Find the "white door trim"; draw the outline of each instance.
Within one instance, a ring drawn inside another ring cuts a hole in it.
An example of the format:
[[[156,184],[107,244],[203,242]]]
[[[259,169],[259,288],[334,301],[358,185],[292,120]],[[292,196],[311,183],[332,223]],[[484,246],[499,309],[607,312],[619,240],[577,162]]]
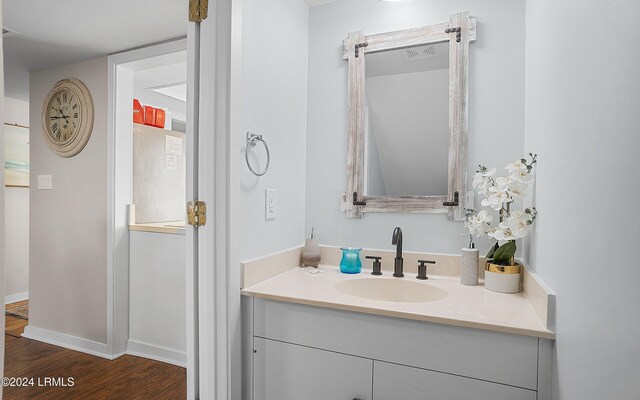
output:
[[[197,198],[198,188],[198,179],[197,168],[198,164],[199,128],[198,122],[200,75],[200,28],[198,23],[189,23],[187,34],[187,136],[191,139],[186,141],[187,163],[187,188],[186,199],[189,201]],[[199,380],[198,311],[199,307],[198,286],[198,230],[188,225],[186,229],[186,259],[187,309],[186,321],[187,325],[187,355],[186,359],[187,371],[187,400],[200,399]]]
[[[200,64],[199,160],[198,199],[208,203],[208,224],[198,229],[199,355],[200,400],[236,400],[241,398],[240,274],[238,254],[237,217],[240,192],[239,178],[241,139],[242,134],[238,130],[240,100],[238,96],[241,70],[240,58],[241,0],[209,0],[209,17],[200,24]]]
[[[108,199],[107,226],[107,278],[108,282],[107,299],[107,353],[115,358],[125,353],[129,334],[129,236],[127,214],[127,205],[131,203],[131,170],[132,134],[131,103],[133,71],[126,68],[127,64],[152,57],[166,55],[182,51],[189,51],[187,38],[108,56],[109,99],[108,104],[108,163],[107,192]],[[187,313],[192,312],[194,300],[194,286],[187,280]],[[195,318],[187,314],[187,334],[194,331],[193,322]],[[118,96],[123,98],[118,102]],[[192,74],[188,79],[193,79]]]

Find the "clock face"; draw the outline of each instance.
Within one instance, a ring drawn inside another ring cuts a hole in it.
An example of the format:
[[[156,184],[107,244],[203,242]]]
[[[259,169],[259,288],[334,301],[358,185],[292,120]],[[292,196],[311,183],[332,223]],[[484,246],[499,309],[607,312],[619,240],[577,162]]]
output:
[[[86,145],[90,137],[93,126],[94,111],[92,97],[87,87],[80,81],[76,79],[65,79],[58,82],[51,90],[44,103],[42,116],[45,140],[52,151],[62,157],[71,157],[79,153]]]
[[[47,132],[50,136],[52,140],[60,144],[70,141],[77,130],[79,125],[80,113],[80,108],[79,99],[71,91],[63,88],[53,94],[47,106],[46,119],[48,126]]]

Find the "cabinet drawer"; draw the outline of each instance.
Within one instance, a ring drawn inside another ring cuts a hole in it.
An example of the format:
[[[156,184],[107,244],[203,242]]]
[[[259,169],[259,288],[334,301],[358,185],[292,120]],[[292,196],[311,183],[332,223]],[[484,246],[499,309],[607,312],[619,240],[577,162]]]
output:
[[[373,361],[361,358],[290,344],[258,338],[255,338],[253,400],[351,400],[355,398],[363,400],[371,400],[372,376],[372,369]]]
[[[265,338],[278,340],[378,360],[480,379],[536,390],[538,338],[501,333],[345,311],[254,298],[254,335]]]
[[[376,361],[374,365],[374,379],[373,400],[505,400],[537,400],[535,391],[452,375]]]

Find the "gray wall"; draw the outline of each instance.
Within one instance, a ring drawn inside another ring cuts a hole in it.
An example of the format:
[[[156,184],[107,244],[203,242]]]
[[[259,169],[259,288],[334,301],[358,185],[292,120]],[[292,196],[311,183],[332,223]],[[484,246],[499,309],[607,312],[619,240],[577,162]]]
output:
[[[486,0],[481,2],[469,0],[417,0],[409,2],[384,2],[377,0],[342,0],[338,2],[311,8],[309,20],[309,91],[307,161],[307,194],[306,225],[308,230],[315,224],[322,244],[361,246],[372,248],[391,248],[391,232],[396,225],[403,227],[406,250],[458,253],[466,242],[462,223],[449,222],[444,215],[368,214],[362,220],[348,220],[340,210],[340,195],[346,188],[347,72],[347,62],[341,58],[341,43],[349,32],[364,30],[365,34],[373,34],[449,21],[450,13],[469,11],[478,20],[478,40],[470,45],[469,144],[469,173],[473,172],[479,163],[501,167],[522,155],[524,146],[525,32],[525,0]]]
[[[107,57],[30,74],[30,123],[31,131],[30,154],[31,161],[30,242],[30,326],[71,335],[106,344],[107,336],[107,102]],[[42,104],[53,85],[62,78],[75,77],[83,81],[92,93],[95,110],[93,132],[87,145],[81,153],[71,158],[61,158],[51,152],[44,140],[41,118]],[[37,190],[37,176],[43,174],[53,174],[53,190]]]
[[[5,296],[21,294],[29,290],[29,278],[28,274],[29,258],[29,187],[5,187],[5,222],[2,226],[4,230],[6,243],[5,260]],[[5,97],[5,118],[0,122],[29,126],[29,103],[24,101]]]
[[[640,327],[637,248],[640,235],[640,218],[635,204],[640,195],[640,166],[638,162],[640,115],[640,54],[638,48],[640,41],[640,2],[628,0],[609,2],[590,0],[578,3],[566,0],[536,0],[527,2],[527,73],[526,148],[539,154],[535,199],[540,215],[528,252],[528,260],[539,275],[557,294],[557,304],[554,379],[554,400],[638,399],[640,395]],[[557,26],[571,26],[568,30],[558,31]],[[616,28],[609,34],[603,34],[607,28]]]
[[[244,132],[251,130],[263,135],[269,146],[271,154],[271,165],[267,174],[259,178],[251,174],[245,164],[243,142],[241,160],[241,235],[243,243],[241,247],[241,259],[248,259],[304,243],[305,175],[307,111],[307,50],[308,8],[301,0],[250,0],[244,2],[242,11],[243,25],[242,37],[243,79],[243,100]],[[265,188],[277,189],[277,220],[265,221]],[[264,167],[264,149],[259,145],[250,152],[250,161]]]

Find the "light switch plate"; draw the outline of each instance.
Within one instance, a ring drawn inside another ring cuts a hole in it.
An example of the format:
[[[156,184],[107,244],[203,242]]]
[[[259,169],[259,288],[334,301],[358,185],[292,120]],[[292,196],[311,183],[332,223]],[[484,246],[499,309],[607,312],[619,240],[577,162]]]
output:
[[[277,191],[274,189],[265,189],[265,220],[276,220],[277,195]]]
[[[52,175],[38,175],[38,186],[37,186],[39,190],[51,190],[52,188]]]

